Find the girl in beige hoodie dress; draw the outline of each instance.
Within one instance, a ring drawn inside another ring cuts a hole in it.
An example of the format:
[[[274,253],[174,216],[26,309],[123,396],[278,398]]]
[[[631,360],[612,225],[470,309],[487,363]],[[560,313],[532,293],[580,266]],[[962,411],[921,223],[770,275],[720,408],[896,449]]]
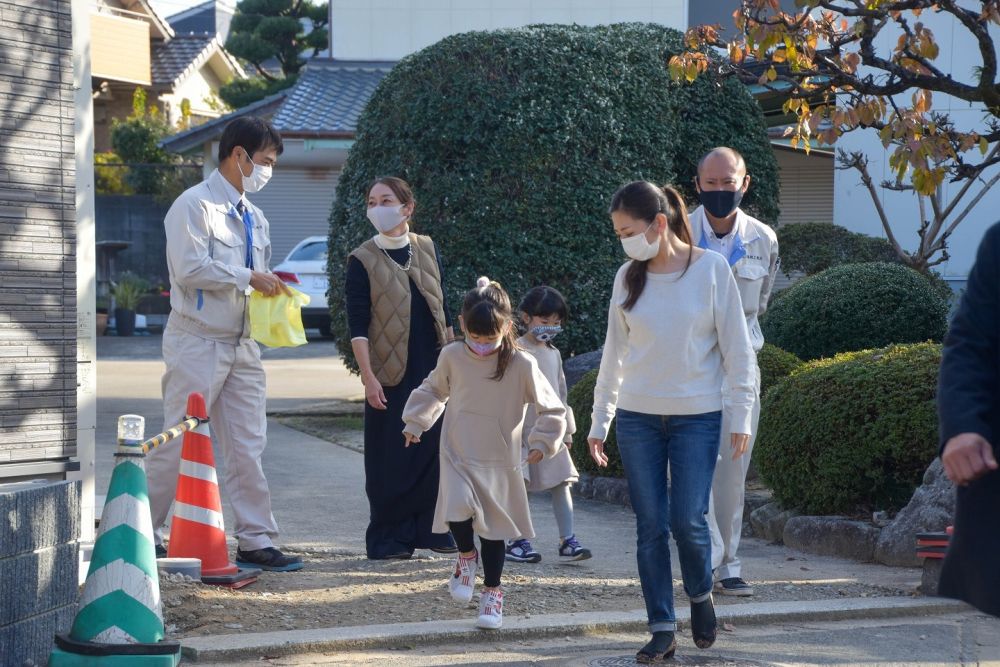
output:
[[[466,603],[471,600],[481,552],[484,571],[477,626],[496,629],[502,625],[503,594],[500,587],[507,539],[534,536],[521,468],[522,425],[527,408],[532,405],[537,415],[526,440],[530,451],[528,461],[535,463],[558,452],[566,426],[564,405],[540,371],[534,358],[517,347],[513,329],[511,301],[499,284],[480,277],[476,288],[465,294],[460,322],[466,340],[444,346],[435,369],[411,395],[403,411],[405,443],[408,448],[445,413],[440,446],[440,484],[433,524],[434,533],[452,533],[460,552],[448,584],[453,598]],[[482,551],[476,551],[473,536],[478,532]]]

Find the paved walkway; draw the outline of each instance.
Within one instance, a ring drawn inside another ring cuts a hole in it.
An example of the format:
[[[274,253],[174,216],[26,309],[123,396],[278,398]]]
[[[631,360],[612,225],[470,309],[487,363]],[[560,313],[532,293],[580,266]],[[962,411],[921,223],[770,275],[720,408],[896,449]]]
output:
[[[269,444],[263,461],[272,491],[274,513],[282,532],[279,542],[293,549],[363,553],[368,508],[365,501],[362,456],[356,452],[293,430],[269,417]],[[105,337],[98,341],[98,495],[106,490],[111,467],[117,415],[130,412],[146,416],[148,435],[162,426],[159,381],[162,370],[158,337],[123,339]],[[269,413],[308,410],[343,409],[345,401],[363,398],[360,381],[346,372],[332,343],[318,339],[301,348],[269,351],[264,355],[268,379]],[[750,538],[741,549],[745,575],[762,586],[789,586],[806,582],[822,585],[857,582],[915,591],[920,579],[920,570],[875,565],[799,553]],[[595,552],[595,558],[583,565],[607,577],[636,577],[634,549],[634,520],[631,510],[594,501],[576,501],[577,532]],[[557,532],[546,495],[531,498],[540,547],[551,553]],[[818,629],[816,637],[855,636],[851,631]],[[382,660],[385,655],[377,651],[356,656],[360,664]],[[537,644],[541,653],[521,660],[549,662],[544,644]],[[421,659],[400,664],[458,664],[454,662],[419,662],[430,654],[421,649]],[[975,622],[992,627],[1000,637],[1000,626],[981,619]],[[546,621],[536,616],[527,625],[543,626]],[[575,663],[556,660],[551,664],[589,664],[574,657]],[[315,664],[350,664],[342,661],[326,662],[328,656]],[[486,656],[464,664],[487,664]],[[760,636],[753,636],[754,645],[762,645]],[[767,632],[786,633],[782,626]],[[233,523],[227,506],[226,522]],[[311,664],[291,661],[274,664]],[[948,627],[961,630],[961,622]],[[457,640],[441,637],[442,642]]]

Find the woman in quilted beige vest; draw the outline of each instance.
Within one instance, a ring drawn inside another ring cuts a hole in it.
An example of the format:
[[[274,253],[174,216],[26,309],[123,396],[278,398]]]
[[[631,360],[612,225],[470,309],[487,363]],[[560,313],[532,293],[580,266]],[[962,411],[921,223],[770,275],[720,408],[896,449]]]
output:
[[[403,408],[411,391],[418,386],[436,365],[440,348],[453,337],[442,290],[442,268],[435,245],[429,237],[412,233],[408,226],[416,204],[409,185],[401,179],[389,177],[376,180],[367,190],[367,216],[379,233],[356,248],[348,259],[345,284],[347,314],[353,352],[359,364],[366,395],[364,426],[366,489],[370,507],[370,521],[366,534],[367,555],[369,559],[409,558],[415,549],[429,549],[441,553],[455,553],[456,547],[450,534],[434,534],[431,528],[439,481],[438,427],[423,436],[424,447],[405,449],[399,447]]]

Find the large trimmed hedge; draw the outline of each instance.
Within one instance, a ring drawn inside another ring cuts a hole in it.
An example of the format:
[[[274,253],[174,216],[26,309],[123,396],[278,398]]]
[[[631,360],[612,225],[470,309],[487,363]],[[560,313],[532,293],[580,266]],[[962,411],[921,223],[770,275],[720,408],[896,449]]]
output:
[[[938,290],[925,276],[903,265],[877,262],[837,266],[802,280],[783,292],[781,298],[774,302],[763,317],[762,328],[767,341],[806,360],[833,355],[840,352],[875,348],[891,344],[941,340],[946,330],[948,306]]]
[[[571,456],[578,470],[584,472],[600,476],[623,477],[624,472],[616,441],[615,423],[613,419],[605,444],[605,452],[608,457],[608,467],[598,467],[589,454],[588,436],[592,425],[592,412],[594,392],[598,370],[596,369],[585,374],[570,390],[567,401],[573,410],[577,429],[573,437],[573,445],[570,450]]]
[[[573,315],[559,343],[564,355],[597,349],[603,339],[613,274],[624,258],[605,213],[612,193],[621,184],[636,178],[674,182],[693,194],[691,183],[699,156],[715,145],[731,145],[743,153],[754,179],[745,201],[749,210],[768,222],[777,220],[778,172],[759,107],[743,85],[731,79],[719,84],[704,79],[688,86],[671,83],[666,66],[669,56],[683,49],[681,32],[650,24],[619,24],[595,27],[549,25],[451,36],[400,61],[382,81],[358,122],[357,138],[341,175],[332,211],[329,260],[330,298],[334,331],[347,365],[354,368],[344,314],[343,277],[347,253],[374,233],[365,216],[365,187],[377,175],[397,175],[412,183],[417,200],[415,230],[430,234],[438,244],[445,264],[445,293],[453,310],[480,274],[498,279],[516,299],[531,286],[545,282],[560,289],[568,299]]]
[[[759,431],[753,454],[755,466],[763,480],[784,506],[812,514],[837,514],[899,509],[907,503],[937,451],[936,389],[942,348],[933,342],[846,353],[808,363],[771,388],[763,398]]]

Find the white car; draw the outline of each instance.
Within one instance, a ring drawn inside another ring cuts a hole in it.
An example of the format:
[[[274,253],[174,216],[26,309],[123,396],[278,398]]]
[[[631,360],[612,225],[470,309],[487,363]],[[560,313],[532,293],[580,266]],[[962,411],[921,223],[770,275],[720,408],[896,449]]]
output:
[[[328,277],[326,271],[328,239],[323,236],[311,236],[301,241],[293,248],[284,261],[273,269],[273,273],[287,284],[308,295],[311,300],[309,305],[301,310],[304,328],[317,328],[323,337],[332,337],[330,330],[331,320],[326,293],[328,289]]]

